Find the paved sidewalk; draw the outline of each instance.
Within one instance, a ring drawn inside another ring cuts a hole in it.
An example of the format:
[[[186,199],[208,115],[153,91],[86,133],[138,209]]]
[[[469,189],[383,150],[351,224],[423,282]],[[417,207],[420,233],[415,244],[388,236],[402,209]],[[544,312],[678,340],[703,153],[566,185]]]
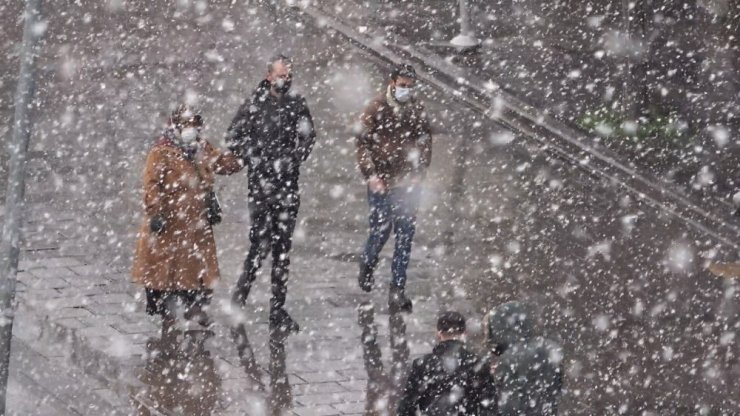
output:
[[[127,414],[128,398],[117,395],[110,387],[110,383],[96,374],[86,374],[70,358],[73,352],[60,343],[48,324],[36,321],[42,316],[24,308],[20,310],[14,323],[13,339],[8,390],[6,408],[9,415],[20,416],[73,416],[93,414]]]
[[[185,409],[198,413],[220,415],[262,414],[270,405],[300,415],[362,414],[365,408],[367,375],[357,309],[361,301],[374,300],[382,359],[391,362],[386,302],[391,244],[387,247],[378,277],[379,285],[373,296],[364,295],[357,286],[355,257],[365,238],[367,209],[362,185],[353,159],[352,127],[363,104],[356,96],[370,97],[383,86],[385,70],[314,28],[288,32],[280,39],[284,48],[293,53],[302,65],[295,86],[306,88],[319,131],[318,143],[302,175],[304,197],[292,255],[288,308],[302,326],[302,332],[284,341],[284,355],[270,353],[281,345],[270,342],[267,329],[268,272],[262,273],[250,300],[250,311],[246,317],[236,316],[227,301],[247,249],[248,213],[244,203],[246,191],[243,175],[219,179],[219,192],[225,211],[225,221],[216,230],[223,284],[217,287],[211,313],[217,321],[212,334],[184,330],[173,344],[159,340],[158,323],[144,313],[143,291],[130,282],[129,267],[140,216],[140,172],[146,148],[138,133],[114,128],[121,141],[90,147],[93,157],[80,159],[74,137],[68,142],[35,141],[30,165],[29,202],[18,288],[19,314],[37,322],[27,326],[42,329],[47,337],[38,343],[48,356],[66,359],[104,385],[120,414],[128,414],[135,407],[173,415]],[[441,306],[454,304],[454,297],[437,298],[440,272],[439,251],[432,248],[445,230],[435,226],[438,216],[452,214],[443,197],[451,181],[444,169],[451,165],[458,138],[442,128],[437,135],[435,164],[412,263],[408,290],[416,303],[414,314],[406,317],[408,345],[412,356],[428,352],[434,339],[434,321]],[[227,64],[252,66],[249,82],[241,80],[242,71],[234,71],[224,83],[226,90],[205,90],[203,95],[220,103],[206,113],[207,134],[220,137],[233,112],[261,75],[263,58],[274,52],[267,49],[255,51],[236,43],[230,53],[250,58]],[[132,81],[112,69],[95,82],[107,83],[106,90],[138,90],[150,99],[134,98],[129,105],[147,108],[125,116],[135,118],[141,113],[158,114],[167,104],[158,85],[180,77],[177,68]],[[108,114],[80,113],[78,121],[84,130],[120,116],[117,109]],[[154,56],[170,47],[166,40],[139,38],[131,42]],[[271,393],[282,366],[290,385],[289,394]],[[57,109],[50,103],[38,126],[56,124]],[[243,322],[250,349],[232,333]],[[151,136],[162,120],[153,116],[152,125],[142,129],[141,135]],[[259,9],[252,21],[270,22],[271,17]],[[198,404],[190,396],[202,390],[208,400]],[[123,67],[139,59],[134,53],[114,68]],[[172,373],[179,375],[174,385],[160,376]],[[332,73],[327,67],[341,61],[342,71]],[[75,88],[90,88],[86,81],[76,81]],[[315,89],[328,83],[335,83],[337,88]],[[243,28],[246,36],[255,36],[253,28]],[[71,87],[62,84],[49,87],[64,90]],[[254,352],[254,363],[250,364],[248,349]],[[459,296],[469,311],[474,307]],[[183,43],[190,32],[180,33]],[[435,198],[440,206],[431,212]],[[81,414],[101,414],[91,409]],[[434,112],[445,111],[435,104]]]
[[[135,406],[173,415],[188,407],[205,414],[264,414],[268,405],[291,406],[289,414],[362,414],[367,396],[382,397],[370,375],[393,373],[388,366],[404,349],[391,348],[390,327],[402,326],[385,313],[390,243],[385,253],[377,292],[367,298],[356,287],[354,258],[366,233],[365,191],[355,167],[352,138],[363,102],[383,85],[388,70],[332,33],[288,19],[275,26],[274,17],[256,5],[238,6],[224,0],[201,12],[194,8],[183,17],[166,8],[139,28],[138,15],[97,10],[85,25],[60,24],[61,13],[50,13],[54,37],[50,37],[42,63],[52,69],[42,85],[33,146],[19,290],[20,316],[32,322],[14,329],[38,328],[45,336],[29,335],[23,341],[47,352],[41,355],[70,361],[102,384],[93,388],[116,409]],[[422,88],[435,126],[435,151],[422,206],[409,283],[416,312],[404,318],[410,358],[431,349],[434,317],[441,308],[454,308],[476,317],[493,305],[512,299],[529,299],[540,308],[543,329],[563,339],[567,387],[561,409],[572,414],[611,413],[627,402],[629,413],[681,414],[688,406],[736,410],[739,402],[728,381],[738,378],[726,328],[736,328],[739,291],[733,283],[711,278],[700,266],[708,258],[734,260],[723,246],[653,209],[638,196],[589,175],[466,110],[448,96]],[[216,230],[222,276],[212,311],[218,323],[211,334],[183,330],[173,343],[158,340],[157,323],[144,315],[142,291],[130,283],[129,266],[141,213],[140,176],[145,154],[169,109],[187,94],[199,93],[203,99],[206,136],[219,140],[239,104],[263,75],[265,58],[279,50],[293,54],[297,63],[294,85],[307,96],[319,130],[317,146],[302,172],[303,202],[295,239],[287,306],[304,329],[300,335],[270,342],[266,326],[269,273],[261,273],[241,332],[226,300],[246,254],[248,219],[244,174],[218,180],[226,220]],[[372,325],[359,325],[356,306],[373,299],[378,338],[372,341]],[[87,33],[71,46],[63,35],[71,27]],[[380,348],[385,369],[364,358],[375,355]],[[666,260],[690,258],[682,271]],[[69,17],[87,13],[70,5]],[[201,405],[191,398],[197,394],[206,398]]]
[[[55,334],[46,354],[52,357],[68,357],[74,364],[112,384],[111,394],[123,400],[128,388],[133,396],[153,387],[141,381],[141,371],[150,365],[145,358],[151,354],[151,342],[160,338],[157,326],[143,311],[142,291],[130,285],[124,270],[110,269],[103,265],[87,262],[77,257],[70,256],[23,262],[19,278],[25,289],[19,293],[19,300],[24,306],[20,313],[49,320],[41,326]],[[290,286],[289,308],[301,323],[302,332],[285,341],[287,376],[293,391],[293,412],[300,415],[362,414],[365,404],[365,385],[367,378],[362,357],[362,346],[356,306],[368,296],[361,295],[354,278],[356,265],[347,259],[346,242],[357,240],[356,236],[334,235],[331,241],[309,238],[297,245],[292,268],[295,277]],[[267,334],[267,284],[261,281],[249,305],[255,312],[244,317],[230,311],[228,287],[223,284],[216,292],[212,313],[217,323],[206,343],[220,388],[213,403],[214,414],[242,414],[250,408],[242,393],[254,390],[254,379],[244,364],[231,330],[244,318],[250,343],[267,384],[269,366]],[[410,289],[418,303],[414,314],[406,318],[409,328],[407,337],[413,354],[425,353],[433,339],[433,326],[438,304],[430,295],[432,288],[430,281],[415,281]],[[386,287],[379,287],[374,297],[379,311],[386,310]],[[419,261],[411,270],[412,275],[424,275],[424,270],[435,267],[428,262]],[[387,314],[382,312],[377,317],[382,329]],[[239,235],[226,236],[222,229],[219,238],[239,239]],[[320,256],[307,247],[322,247]],[[277,405],[291,407],[290,402]]]

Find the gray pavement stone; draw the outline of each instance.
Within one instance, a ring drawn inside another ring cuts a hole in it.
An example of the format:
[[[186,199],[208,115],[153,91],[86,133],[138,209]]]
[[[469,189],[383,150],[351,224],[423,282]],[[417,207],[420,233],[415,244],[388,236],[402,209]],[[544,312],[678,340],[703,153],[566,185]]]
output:
[[[91,286],[75,286],[74,282],[70,282],[70,286],[63,288],[59,288],[58,291],[64,296],[95,296],[122,291],[126,289],[117,285],[113,286],[109,283],[95,284]]]
[[[341,415],[341,411],[329,405],[319,405],[317,406],[294,408],[293,413],[299,416],[328,416]]]
[[[367,380],[367,374],[364,370],[358,369],[351,370],[341,370],[337,372],[346,380]],[[387,357],[389,356],[385,355]]]
[[[94,297],[94,301],[99,304],[119,304],[121,305],[134,302],[135,298],[128,293],[106,293]]]
[[[244,379],[246,376],[243,367],[233,365],[222,357],[218,357],[215,366],[221,376],[224,380],[235,379]]]
[[[84,307],[95,315],[117,315],[122,313],[134,311],[136,306],[129,304],[122,305],[113,303],[107,304],[101,304],[93,303]]]
[[[53,315],[57,318],[88,318],[93,316],[91,312],[82,306],[75,305],[74,307],[67,307],[55,310]]]
[[[109,268],[103,265],[89,264],[84,264],[86,265],[72,266],[68,267],[78,275],[81,276],[98,277],[103,276],[109,273]]]
[[[31,289],[49,289],[64,288],[70,285],[67,281],[60,277],[49,275],[51,276],[45,277],[40,277],[36,280],[27,284]],[[38,269],[41,270],[46,270],[44,269]]]
[[[339,382],[331,381],[333,382],[307,384],[295,386],[293,390],[293,393],[296,397],[304,395],[335,393],[345,392],[349,391]]]
[[[66,309],[80,309],[92,303],[91,299],[89,297],[76,295],[72,297],[58,297],[51,299],[47,300],[42,306],[47,310],[54,310],[54,311]]]
[[[331,371],[348,370],[357,369],[362,367],[361,361],[357,361],[356,359],[361,357],[354,357],[354,360],[348,360],[344,359],[338,360],[322,360],[315,363],[312,366],[314,370],[327,371]]]
[[[19,261],[19,270],[29,270],[41,268],[51,269],[77,266],[81,266],[82,264],[76,257],[44,257],[43,258],[33,259],[28,259],[24,258]]]
[[[65,277],[76,276],[76,274],[70,269],[66,267],[55,267],[51,268],[47,267],[40,268],[35,268],[30,270],[28,272],[42,280],[52,279],[57,278],[64,280]]]
[[[109,284],[110,280],[101,275],[81,275],[77,274],[76,276],[71,276],[66,278],[70,285],[77,288],[92,288],[98,286]]]
[[[298,373],[297,376],[309,383],[319,383],[332,382],[345,381],[351,378],[341,372],[333,371],[321,371],[319,372],[308,372]]]
[[[55,289],[47,289],[29,288],[29,290],[18,294],[19,299],[27,301],[32,304],[38,304],[42,303],[46,300],[56,298],[60,296],[60,292]]]
[[[350,380],[348,381],[343,381],[337,382],[340,386],[348,391],[354,391],[352,392],[361,391],[365,391],[367,387],[367,380]]]
[[[137,322],[132,322],[128,316],[123,314],[121,310],[121,313],[113,315],[106,315],[100,316],[92,314],[89,316],[80,318],[80,320],[90,327],[97,326],[124,326],[139,323]],[[142,322],[147,322],[145,321],[139,321]]]
[[[364,402],[356,401],[358,402],[345,403],[333,404],[332,406],[338,409],[343,415],[352,414],[361,414],[364,412],[365,406]]]
[[[122,333],[125,334],[155,334],[160,328],[156,325],[150,322],[146,321],[141,321],[143,322],[134,323],[112,324],[112,326]]]
[[[55,323],[69,329],[79,329],[88,326],[79,319],[75,318],[63,318],[61,319],[55,319]]]
[[[347,392],[346,391],[339,393],[332,393],[310,394],[295,397],[296,399],[301,405],[308,407],[313,407],[317,405],[330,404],[347,403],[364,402],[365,396],[364,392]]]
[[[96,338],[108,339],[111,337],[121,336],[121,333],[110,326],[106,325],[100,325],[96,326],[88,326],[76,332],[81,336],[89,339]]]
[[[305,379],[299,374],[288,374],[288,379],[291,386],[293,386],[310,383]]]

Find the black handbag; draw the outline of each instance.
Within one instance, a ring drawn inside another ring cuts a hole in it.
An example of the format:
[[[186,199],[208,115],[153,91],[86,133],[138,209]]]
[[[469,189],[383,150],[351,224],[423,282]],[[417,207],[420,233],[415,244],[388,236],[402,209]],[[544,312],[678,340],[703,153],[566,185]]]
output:
[[[209,225],[214,225],[219,224],[222,220],[222,209],[216,193],[212,190],[206,194],[207,218]]]
[[[222,208],[215,192],[213,189],[209,189],[205,197],[206,211],[206,215],[209,225],[214,225],[219,224],[222,220]],[[196,174],[201,182],[204,182],[204,179],[197,165],[193,159],[189,159],[194,168]]]

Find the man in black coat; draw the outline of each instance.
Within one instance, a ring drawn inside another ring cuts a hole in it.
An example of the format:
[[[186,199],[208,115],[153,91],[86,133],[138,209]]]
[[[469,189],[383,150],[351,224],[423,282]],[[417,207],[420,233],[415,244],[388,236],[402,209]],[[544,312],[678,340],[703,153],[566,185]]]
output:
[[[456,312],[446,312],[439,316],[437,324],[437,338],[439,342],[431,353],[414,361],[398,408],[397,416],[411,416],[416,414],[417,408],[423,415],[432,416],[472,415],[489,414],[482,409],[482,392],[492,385],[488,363],[481,360],[465,347],[464,339],[466,328],[464,316]]]
[[[300,203],[298,182],[300,166],[308,158],[315,140],[315,133],[312,118],[305,100],[302,96],[290,92],[292,77],[292,61],[287,57],[279,54],[270,61],[266,78],[259,83],[252,96],[242,104],[232,122],[227,135],[227,141],[231,151],[241,157],[248,169],[248,201],[251,223],[249,236],[250,248],[233,296],[233,302],[243,308],[262,261],[271,250],[273,258],[272,277],[272,297],[270,305],[270,328],[298,332],[298,326],[284,308],[286,298],[290,249]]]

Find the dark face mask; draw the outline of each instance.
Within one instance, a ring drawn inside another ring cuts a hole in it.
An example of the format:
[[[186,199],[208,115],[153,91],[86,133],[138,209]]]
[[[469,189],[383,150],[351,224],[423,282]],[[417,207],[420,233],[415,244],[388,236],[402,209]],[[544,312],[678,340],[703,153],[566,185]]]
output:
[[[289,79],[282,79],[282,78],[276,80],[272,82],[273,87],[276,93],[283,94],[287,93],[290,89],[292,83],[292,79],[288,78]]]

